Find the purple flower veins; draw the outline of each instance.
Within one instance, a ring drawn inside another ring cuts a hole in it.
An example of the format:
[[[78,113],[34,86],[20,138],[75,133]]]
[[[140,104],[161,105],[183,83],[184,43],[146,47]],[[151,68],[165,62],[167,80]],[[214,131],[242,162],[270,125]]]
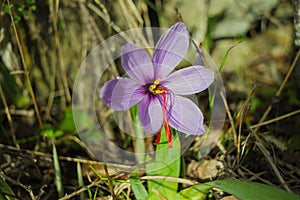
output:
[[[162,124],[165,127],[170,148],[172,146],[169,125],[181,132],[193,135],[200,135],[206,132],[203,123],[203,115],[199,108],[189,99],[183,96],[197,93],[206,89],[214,81],[214,73],[210,70],[202,66],[191,66],[172,72],[182,59],[187,52],[189,44],[189,34],[184,23],[180,22],[174,25],[160,38],[155,47],[152,60],[146,51],[142,48],[133,44],[127,44],[122,47],[122,65],[129,78],[119,77],[109,81],[101,88],[100,97],[110,108],[121,111],[129,109],[138,103],[138,114],[144,129],[147,133],[159,133],[157,142],[159,141]]]

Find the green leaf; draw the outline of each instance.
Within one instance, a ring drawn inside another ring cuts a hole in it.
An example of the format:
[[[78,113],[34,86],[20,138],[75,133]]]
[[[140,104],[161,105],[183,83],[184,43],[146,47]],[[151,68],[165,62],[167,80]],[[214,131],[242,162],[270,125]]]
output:
[[[9,14],[10,13],[10,9],[8,4],[5,3],[3,6],[3,9],[5,13]]]
[[[20,21],[21,20],[21,16],[17,15],[14,17],[14,23],[16,23]]]
[[[38,8],[37,7],[36,5],[32,5],[31,8],[32,11],[34,11]]]
[[[60,122],[58,130],[59,129],[67,132],[71,132],[75,130],[76,128],[74,122],[72,108],[66,108],[64,113],[64,117],[62,121]]]
[[[53,149],[52,147],[53,153],[53,160],[55,172],[55,179],[56,187],[58,194],[59,197],[63,197],[64,195],[64,190],[62,180],[61,170],[59,162],[59,160],[57,152],[54,141],[53,141],[52,145]]]
[[[60,130],[54,130],[54,127],[53,126],[49,124],[45,124],[44,128],[45,129],[41,131],[41,135],[42,137],[51,138],[58,138],[63,136],[64,134],[64,132]]]
[[[192,186],[179,192],[174,198],[174,200],[202,200],[206,197],[208,193],[212,188],[212,186],[204,184],[198,184],[193,186]]]
[[[145,188],[141,182],[140,181],[137,173],[132,173],[130,179],[131,188],[134,193],[135,197],[139,200],[139,199],[143,200],[144,199],[148,199],[148,194]]]
[[[250,182],[241,180],[217,180],[219,181],[214,181],[206,183],[206,184],[224,191],[231,194],[240,199],[246,200],[261,199],[269,199],[276,200],[274,199],[283,200],[300,200],[300,196],[298,196],[294,194],[289,193],[279,188],[270,186],[263,184],[254,182]]]
[[[16,200],[17,198],[12,197],[15,196],[15,195],[13,191],[3,178],[0,176],[0,200]]]
[[[179,177],[180,169],[180,155],[181,151],[179,137],[177,137],[172,141],[173,147],[169,149],[165,131],[163,128],[161,131],[161,143],[157,145],[155,161],[150,163],[146,165],[146,171],[147,175],[152,176],[162,176],[175,177]],[[178,184],[177,182],[174,182],[162,180],[148,180],[148,185],[149,199],[157,199],[157,193],[166,198],[167,199],[172,199],[177,194]]]
[[[18,7],[17,10],[19,13],[23,13],[24,12],[24,8],[22,7]]]
[[[29,6],[30,5],[35,3],[35,0],[26,0],[26,2]]]
[[[222,59],[219,69],[219,72],[221,72],[224,66],[230,51],[236,46],[242,42],[242,40],[238,42],[229,48],[226,52],[223,58]]]
[[[83,187],[84,186],[83,175],[81,165],[78,161],[77,164],[77,175],[78,185],[79,187]],[[80,195],[80,200],[82,200],[86,199],[86,196],[84,192],[81,192]]]

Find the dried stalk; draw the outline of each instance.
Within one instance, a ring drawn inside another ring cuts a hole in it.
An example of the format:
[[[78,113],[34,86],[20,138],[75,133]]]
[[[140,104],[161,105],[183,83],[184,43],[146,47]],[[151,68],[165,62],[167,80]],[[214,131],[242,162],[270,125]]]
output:
[[[285,86],[295,67],[299,59],[300,55],[300,50],[299,50],[290,68],[289,69],[288,73],[286,75],[274,97],[275,99],[279,97],[280,96],[282,91]],[[260,119],[258,124],[264,122],[270,112],[272,108],[272,104],[270,104],[267,108],[263,115]],[[253,132],[257,132],[260,126],[257,126],[253,131]]]
[[[0,95],[5,108],[5,112],[10,126],[10,130],[11,136],[13,140],[14,145],[19,149],[20,147],[16,140],[16,137],[14,133],[14,129],[12,120],[9,110],[6,100],[6,99],[3,92],[1,85],[0,86]]]
[[[39,110],[36,99],[33,89],[29,74],[29,73],[25,60],[20,42],[19,37],[14,20],[12,13],[10,1],[8,0],[7,1],[7,2],[9,9],[9,14],[11,19],[12,25],[16,39],[17,45],[19,50],[21,61],[23,66],[26,79],[26,80],[28,84],[29,90],[34,107],[37,118],[39,125],[40,129],[43,129],[44,127],[42,120],[40,116]]]

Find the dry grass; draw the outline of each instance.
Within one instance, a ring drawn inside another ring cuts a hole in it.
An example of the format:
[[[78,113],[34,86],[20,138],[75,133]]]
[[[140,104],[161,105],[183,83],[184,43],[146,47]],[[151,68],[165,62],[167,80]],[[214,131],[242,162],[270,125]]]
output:
[[[58,130],[60,123],[64,118],[64,112],[72,105],[72,91],[76,73],[81,64],[94,47],[112,35],[131,29],[149,27],[157,23],[152,13],[153,2],[125,0],[105,2],[101,1],[36,1],[37,10],[26,15],[18,13],[19,2],[6,0],[11,14],[0,12],[0,21],[8,23],[0,25],[6,34],[1,42],[1,67],[8,69],[10,75],[4,74],[0,77],[1,117],[3,136],[0,140],[0,178],[4,179],[13,189],[17,198],[32,199],[49,199],[58,198],[53,176],[55,172],[51,147],[52,138],[44,134],[46,130]],[[278,186],[290,192],[300,193],[299,183],[300,177],[300,164],[296,157],[300,155],[299,150],[294,146],[289,146],[291,139],[295,141],[299,122],[299,104],[279,107],[276,101],[286,102],[290,91],[297,89],[295,97],[299,103],[299,87],[293,75],[299,64],[299,50],[293,58],[289,57],[280,58],[280,62],[290,65],[278,87],[273,85],[273,100],[261,98],[260,108],[253,113],[249,105],[261,97],[256,95],[262,86],[252,84],[250,92],[242,94],[243,98],[234,96],[234,91],[229,91],[233,96],[227,95],[227,99],[222,95],[228,118],[225,124],[222,137],[218,143],[204,159],[220,161],[225,165],[213,179],[234,178],[262,182],[269,185]],[[108,165],[94,160],[93,155],[78,138],[77,132],[73,130],[56,139],[59,163],[62,170],[62,179],[67,195],[59,199],[72,199],[88,191],[97,195],[99,199],[128,199],[133,197],[130,187],[128,171],[135,170],[127,165]],[[181,183],[182,187],[206,181],[189,174],[181,178],[144,176],[141,172],[140,177],[142,181],[158,179]],[[158,9],[155,17],[162,22],[170,25],[178,19],[172,7],[172,17],[163,12],[171,9],[159,1],[155,1]],[[122,144],[126,143],[126,136],[115,129],[106,119],[98,119],[104,130],[111,138]],[[197,145],[201,138],[196,138],[196,141],[184,157],[185,161],[184,165],[189,165],[194,159],[201,164],[196,154],[199,149]],[[118,76],[121,70],[118,61],[112,63],[103,80]],[[75,167],[78,162],[82,168],[85,187],[79,187]],[[111,113],[103,103],[98,101],[95,105],[98,111],[110,117]],[[277,132],[277,124],[288,130],[289,125],[285,125],[286,120],[292,121],[294,132]],[[136,40],[142,45],[152,44],[141,35],[135,35]],[[12,77],[13,85],[20,94],[15,94],[13,90],[8,90],[8,76]],[[279,19],[268,15],[270,23],[280,25]],[[102,70],[100,65],[95,67],[90,71],[95,74]],[[102,51],[107,52],[107,60],[111,58],[109,45],[108,46]],[[81,98],[85,98],[88,88],[82,88]],[[16,15],[21,15],[21,21],[12,24]],[[135,151],[135,145],[127,145],[129,151]],[[283,144],[287,148],[283,151],[278,144]],[[271,140],[266,139],[265,135],[272,135]],[[224,72],[225,88],[227,76]],[[8,57],[3,56],[5,52],[9,53]],[[11,44],[13,51],[8,51]],[[152,33],[146,33],[151,38]],[[282,108],[277,114],[278,107]],[[149,145],[154,148],[150,140]],[[125,40],[131,41],[130,37]]]

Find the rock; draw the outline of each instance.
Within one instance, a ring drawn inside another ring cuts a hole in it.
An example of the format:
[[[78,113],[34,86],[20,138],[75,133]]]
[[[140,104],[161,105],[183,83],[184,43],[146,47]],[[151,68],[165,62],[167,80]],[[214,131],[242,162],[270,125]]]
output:
[[[199,179],[204,180],[211,180],[217,177],[224,168],[224,164],[222,162],[215,159],[211,159],[213,160],[203,160],[199,162],[195,161],[192,161],[188,166],[187,173],[190,177]]]

